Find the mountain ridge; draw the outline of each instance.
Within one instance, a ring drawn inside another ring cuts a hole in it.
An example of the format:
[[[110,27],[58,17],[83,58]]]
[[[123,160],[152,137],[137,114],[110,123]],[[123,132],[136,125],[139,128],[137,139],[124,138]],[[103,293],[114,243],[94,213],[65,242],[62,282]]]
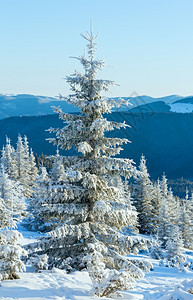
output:
[[[106,116],[110,120],[118,122],[125,121],[131,128],[116,130],[108,133],[109,136],[129,139],[133,143],[129,143],[123,146],[124,150],[121,152],[120,157],[132,158],[138,165],[141,154],[143,153],[147,160],[147,165],[152,178],[157,179],[165,172],[168,178],[173,179],[182,177],[193,180],[193,141],[192,137],[193,127],[193,118],[192,114],[181,114],[169,112],[164,113],[160,112],[156,113],[149,112],[145,113],[114,112]],[[12,117],[0,120],[0,149],[2,149],[6,135],[11,139],[11,143],[15,146],[18,134],[27,135],[29,142],[29,146],[33,148],[34,153],[41,155],[42,151],[46,155],[52,155],[56,153],[56,147],[45,140],[53,136],[46,130],[51,127],[55,128],[64,126],[63,122],[58,117],[55,113],[51,115],[30,117],[26,116],[22,117]],[[75,155],[74,149],[69,151],[61,151],[61,155]]]
[[[63,111],[68,113],[80,111],[75,107],[58,98],[54,97],[43,96],[26,94],[0,94],[0,119],[5,119],[3,118],[14,116],[31,116],[42,115],[53,114],[52,106],[61,107]],[[131,106],[124,106],[120,108],[115,108],[114,111],[127,111],[138,106],[144,105],[159,101],[164,101],[166,104],[171,103],[175,100],[175,101],[179,100],[183,98],[182,96],[172,95],[167,96],[159,98],[155,98],[148,96],[142,95],[144,96],[126,97],[122,97],[124,99],[130,99]],[[112,99],[117,99],[121,97],[112,97]]]

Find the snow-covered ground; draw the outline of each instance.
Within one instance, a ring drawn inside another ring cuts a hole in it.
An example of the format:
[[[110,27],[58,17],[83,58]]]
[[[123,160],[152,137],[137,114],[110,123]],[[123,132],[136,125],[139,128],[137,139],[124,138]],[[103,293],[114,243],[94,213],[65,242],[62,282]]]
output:
[[[46,299],[51,300],[66,300],[68,299],[85,300],[98,299],[93,294],[91,290],[92,288],[91,281],[86,271],[72,273],[68,274],[63,270],[55,269],[48,271],[43,271],[39,273],[34,273],[31,266],[27,266],[27,269],[25,273],[20,273],[20,279],[12,281],[11,280],[7,280],[0,283],[0,300],[11,300],[15,299],[26,300],[42,300]],[[159,262],[156,260],[150,259],[153,264],[154,269],[144,277],[144,279],[139,281],[136,287],[130,291],[121,292],[123,299],[137,300],[141,299],[152,300],[150,299],[171,300],[186,300],[193,299],[193,271],[186,270],[184,271],[180,271],[175,268],[168,268],[163,266],[159,266]],[[35,241],[37,237],[37,233],[30,232],[22,229],[20,226],[18,230],[22,231],[23,237],[22,244],[24,244]],[[189,260],[193,260],[193,253],[189,253],[188,258]],[[101,298],[105,300],[106,298]]]
[[[170,104],[171,110],[170,108],[171,112],[182,113],[192,113],[193,111],[193,104],[189,103],[172,103],[174,104]]]

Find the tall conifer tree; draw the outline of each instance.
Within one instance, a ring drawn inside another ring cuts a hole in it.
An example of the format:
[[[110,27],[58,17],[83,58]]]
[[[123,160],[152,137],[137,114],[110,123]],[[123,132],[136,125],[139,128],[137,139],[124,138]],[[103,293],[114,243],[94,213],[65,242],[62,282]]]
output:
[[[91,31],[81,36],[87,41],[88,57],[84,55],[77,58],[83,67],[85,73],[76,72],[71,76],[67,77],[67,81],[70,85],[72,93],[68,98],[64,98],[67,102],[76,106],[80,109],[81,113],[77,115],[63,113],[60,108],[54,109],[65,124],[64,128],[49,129],[56,134],[56,138],[49,139],[54,144],[66,150],[74,147],[80,154],[70,164],[63,176],[63,198],[52,207],[57,212],[61,209],[65,219],[65,224],[52,232],[50,237],[42,239],[39,243],[32,246],[38,248],[40,253],[49,255],[48,262],[49,267],[55,266],[70,269],[81,269],[87,267],[96,289],[96,295],[107,296],[117,290],[129,289],[136,279],[142,277],[143,273],[140,268],[147,269],[151,266],[144,262],[136,260],[131,261],[124,255],[146,246],[149,241],[142,237],[128,236],[122,233],[122,228],[133,226],[136,222],[136,213],[127,197],[124,189],[112,183],[129,179],[135,171],[131,160],[114,157],[122,150],[121,145],[128,142],[128,139],[112,138],[107,138],[105,132],[126,127],[126,123],[119,123],[107,120],[102,114],[110,113],[112,108],[127,103],[123,100],[108,99],[102,96],[102,92],[107,92],[114,81],[96,79],[97,72],[104,66],[104,61],[95,58],[96,46],[96,38]]]

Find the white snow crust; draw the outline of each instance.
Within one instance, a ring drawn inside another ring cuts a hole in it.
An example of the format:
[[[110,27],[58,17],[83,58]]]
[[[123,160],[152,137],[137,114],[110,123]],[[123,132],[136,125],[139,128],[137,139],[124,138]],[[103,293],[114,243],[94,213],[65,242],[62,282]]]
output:
[[[20,279],[16,280],[5,280],[0,283],[0,300],[11,300],[15,299],[20,300],[71,300],[95,300],[98,298],[93,295],[91,281],[87,271],[75,272],[68,274],[64,270],[54,269],[37,273],[34,272],[32,267],[28,265],[25,273],[19,273]],[[163,266],[159,266],[159,261],[144,255],[137,255],[143,259],[146,259],[153,264],[153,269],[150,273],[146,274],[144,278],[140,280],[133,290],[121,292],[122,298],[118,299],[141,300],[139,299],[150,300],[158,299],[161,300],[188,300],[193,299],[193,271],[187,270],[181,271],[175,268],[170,268]],[[23,236],[22,244],[26,244],[35,241],[39,234],[27,231],[20,226],[18,227]],[[185,252],[189,260],[193,260],[193,252]],[[100,298],[105,300],[110,298]]]
[[[171,110],[170,110],[171,112],[182,113],[192,113],[193,111],[193,104],[189,103],[172,103],[174,104],[170,104]]]

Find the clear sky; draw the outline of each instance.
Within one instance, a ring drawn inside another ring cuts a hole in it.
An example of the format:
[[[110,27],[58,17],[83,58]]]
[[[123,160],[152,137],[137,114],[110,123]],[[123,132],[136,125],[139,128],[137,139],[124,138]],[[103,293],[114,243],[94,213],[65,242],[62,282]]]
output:
[[[78,61],[68,58],[72,56],[78,56],[83,54],[86,45],[85,40],[81,38],[80,33],[88,30],[92,18],[94,32],[99,32],[97,57],[106,60],[107,66],[99,77],[115,80],[119,85],[113,88],[111,94],[106,96],[130,96],[134,94],[158,97],[172,94],[193,95],[193,0],[187,0],[48,0],[0,0],[0,93],[24,93],[55,96],[60,93],[67,97],[69,90],[68,86],[62,78],[73,73],[74,69],[79,69]]]

